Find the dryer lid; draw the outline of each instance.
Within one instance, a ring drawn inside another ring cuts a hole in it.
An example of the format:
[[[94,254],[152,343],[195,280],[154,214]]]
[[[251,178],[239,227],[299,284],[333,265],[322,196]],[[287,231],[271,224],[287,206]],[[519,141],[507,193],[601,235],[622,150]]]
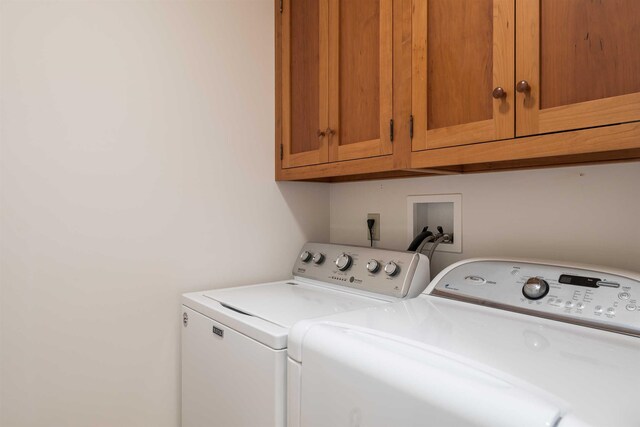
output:
[[[426,348],[414,342],[365,330],[351,329],[332,323],[318,323],[306,334],[303,352],[302,378],[297,399],[300,405],[301,425],[323,425],[340,426],[347,425],[346,420],[357,418],[372,427],[432,425],[440,426],[510,427],[516,425],[524,427],[555,426],[563,414],[562,403],[552,396],[505,373],[436,348]]]
[[[503,373],[556,397],[561,407],[594,425],[636,426],[640,416],[640,407],[637,403],[637,386],[640,375],[640,339],[638,338],[481,306],[423,295],[415,299],[299,323],[290,331],[289,357],[302,362],[304,372],[307,359],[314,351],[308,339],[325,325],[339,326],[343,337],[374,336],[388,348],[397,347],[396,351],[400,352],[409,345],[418,351],[448,355],[472,366],[479,365],[484,370]],[[345,363],[357,365],[361,362],[353,355],[345,355]],[[376,351],[370,351],[368,357],[376,359]],[[350,339],[354,347],[360,340]]]

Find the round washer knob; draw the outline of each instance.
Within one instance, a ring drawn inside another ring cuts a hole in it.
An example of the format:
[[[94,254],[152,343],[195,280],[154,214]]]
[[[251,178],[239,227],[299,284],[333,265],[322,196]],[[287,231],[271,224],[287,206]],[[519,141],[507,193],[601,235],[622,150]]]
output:
[[[380,265],[377,260],[371,259],[367,262],[366,269],[371,273],[375,273],[379,270],[380,266]]]
[[[352,257],[347,254],[343,253],[336,259],[335,263],[337,267],[340,271],[344,271],[350,268],[350,267],[352,263]]]
[[[387,263],[384,268],[384,272],[389,276],[394,276],[399,272],[399,268],[397,264],[391,261],[392,262]]]
[[[544,297],[549,291],[549,287],[548,283],[544,280],[536,277],[532,277],[527,280],[522,289],[522,292],[525,297],[532,300],[536,300]]]
[[[309,252],[305,250],[302,253],[300,256],[301,261],[305,263],[309,262],[312,259],[313,255]]]
[[[325,258],[323,254],[321,253],[316,253],[313,257],[312,259],[315,264],[322,264]]]

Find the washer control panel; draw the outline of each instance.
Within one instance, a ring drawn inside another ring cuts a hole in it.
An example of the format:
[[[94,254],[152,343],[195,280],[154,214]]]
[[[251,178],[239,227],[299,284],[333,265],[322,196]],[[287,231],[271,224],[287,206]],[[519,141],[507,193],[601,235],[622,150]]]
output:
[[[358,290],[380,294],[396,298],[403,298],[416,296],[426,288],[430,277],[429,262],[426,256],[411,252],[395,251],[372,248],[332,244],[308,243],[303,247],[293,268],[293,275],[300,277]]]
[[[537,263],[501,260],[472,260],[456,265],[437,280],[430,288],[430,294],[513,311],[634,335],[640,336],[640,275],[606,272],[578,267],[551,265]]]

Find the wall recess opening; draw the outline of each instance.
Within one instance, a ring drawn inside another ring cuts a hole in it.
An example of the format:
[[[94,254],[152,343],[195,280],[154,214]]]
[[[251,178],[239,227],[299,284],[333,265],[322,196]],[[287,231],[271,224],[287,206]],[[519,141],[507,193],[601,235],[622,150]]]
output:
[[[442,194],[440,195],[422,195],[408,196],[407,201],[408,201],[407,210],[408,215],[407,228],[407,246],[426,226],[433,234],[438,233],[438,226],[442,227],[444,233],[452,235],[452,243],[442,243],[436,247],[436,251],[458,253],[462,253],[462,216],[461,212],[462,198],[462,194]],[[429,248],[430,244],[425,247]]]

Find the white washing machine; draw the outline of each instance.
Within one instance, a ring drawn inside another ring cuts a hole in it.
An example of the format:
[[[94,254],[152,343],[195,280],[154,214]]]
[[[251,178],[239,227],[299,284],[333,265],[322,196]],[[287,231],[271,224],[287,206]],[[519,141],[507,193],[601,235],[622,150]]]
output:
[[[286,377],[287,337],[290,327],[300,320],[382,305],[419,295],[429,283],[429,262],[425,256],[412,253],[339,245],[307,243],[293,267],[293,278],[285,281],[183,294],[182,365],[182,427],[255,427],[284,426],[286,417]]]
[[[437,276],[422,295],[414,299],[298,323],[289,333],[288,427],[339,426],[385,427],[390,426],[574,427],[579,426],[623,427],[640,425],[640,275],[585,266],[506,260],[469,260],[451,266]]]

